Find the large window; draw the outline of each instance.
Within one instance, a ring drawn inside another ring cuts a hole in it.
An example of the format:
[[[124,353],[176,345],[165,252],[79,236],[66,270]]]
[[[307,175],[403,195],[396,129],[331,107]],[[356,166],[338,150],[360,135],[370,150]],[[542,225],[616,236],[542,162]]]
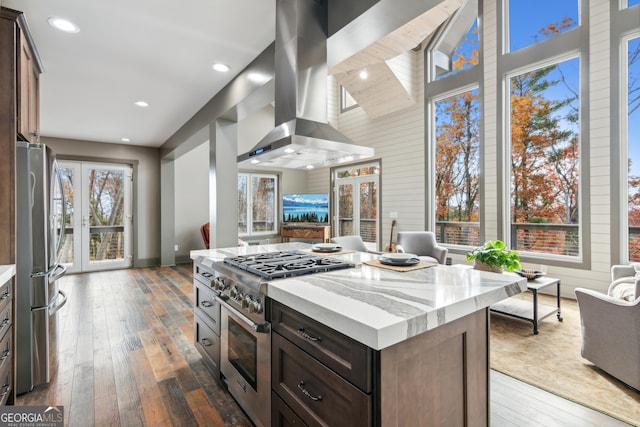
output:
[[[472,89],[434,101],[435,118],[436,192],[436,231],[438,242],[474,246],[480,245],[479,206],[480,114],[479,89]]]
[[[277,208],[278,204],[277,183],[277,176],[265,174],[247,174],[239,173],[238,178],[238,231],[241,236],[245,236],[267,234],[272,234],[276,232],[277,222]]]
[[[640,258],[640,37],[628,39],[626,45],[627,61],[627,107],[627,133],[628,171],[627,179],[629,244],[628,242],[629,260],[639,262]]]
[[[579,25],[579,16],[578,9],[580,0],[538,0],[534,1],[518,0],[506,0],[508,4],[508,47],[510,52],[526,47],[540,41],[571,29]]]
[[[578,257],[581,253],[579,196],[580,178],[580,160],[579,89],[580,85],[579,58],[575,58],[550,64],[513,75],[508,78],[510,106],[510,153],[511,247],[522,251]]]
[[[482,239],[480,216],[480,188],[481,106],[479,83],[482,75],[480,48],[478,5],[474,0],[461,6],[446,27],[440,30],[428,48],[429,71],[426,84],[430,117],[428,121],[429,146],[427,150],[430,158],[429,165],[432,186],[427,187],[427,198],[432,201],[428,221],[436,235],[438,242],[450,245],[453,250],[467,251],[455,246],[470,247],[479,245]]]

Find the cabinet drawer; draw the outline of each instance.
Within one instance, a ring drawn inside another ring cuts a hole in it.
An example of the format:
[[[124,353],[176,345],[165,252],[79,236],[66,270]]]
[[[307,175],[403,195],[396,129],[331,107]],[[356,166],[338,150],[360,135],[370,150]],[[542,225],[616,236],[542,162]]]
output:
[[[3,284],[0,288],[0,312],[4,309],[6,305],[9,305],[13,297],[13,278]]]
[[[216,300],[214,292],[207,286],[196,280],[194,280],[194,306],[196,310],[200,310],[203,318],[208,324],[211,329],[218,335],[220,335],[220,303]]]
[[[11,365],[12,358],[11,355],[13,351],[12,335],[12,330],[10,327],[0,341],[0,371],[7,365]]]
[[[272,408],[271,413],[271,427],[305,427],[307,426],[276,394],[272,392],[271,395]]]
[[[12,321],[12,304],[7,304],[4,309],[0,313],[0,337],[4,336],[11,327]]]
[[[306,423],[310,425],[327,425],[331,426],[346,425],[353,427],[360,426],[367,426],[371,424],[371,401],[370,397],[277,333],[272,334],[272,386],[281,399]]]
[[[219,377],[220,369],[219,365],[220,361],[220,337],[204,322],[200,316],[196,314],[194,317],[194,344],[196,348],[203,357],[204,362],[212,372],[216,381]]]
[[[371,392],[371,378],[373,351],[366,346],[290,308],[272,300],[271,305],[272,329],[296,344],[331,369],[367,393]]]
[[[5,363],[0,370],[0,406],[5,405],[10,396],[13,389],[12,363]]]

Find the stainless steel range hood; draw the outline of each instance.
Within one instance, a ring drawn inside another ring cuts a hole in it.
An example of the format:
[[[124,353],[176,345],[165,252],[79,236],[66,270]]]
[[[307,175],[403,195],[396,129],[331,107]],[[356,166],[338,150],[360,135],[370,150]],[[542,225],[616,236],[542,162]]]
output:
[[[238,164],[244,166],[255,164],[287,168],[305,168],[326,166],[370,157],[374,155],[373,148],[357,145],[329,124],[327,118],[327,72],[326,57],[327,19],[326,0],[276,0],[275,81],[275,127],[249,152],[238,156]]]

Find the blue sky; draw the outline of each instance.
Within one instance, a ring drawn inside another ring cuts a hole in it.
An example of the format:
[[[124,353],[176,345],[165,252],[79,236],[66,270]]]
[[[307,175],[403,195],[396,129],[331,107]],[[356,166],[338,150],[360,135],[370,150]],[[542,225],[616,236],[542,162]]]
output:
[[[511,51],[528,46],[536,41],[549,37],[539,33],[540,29],[551,23],[560,23],[564,17],[572,18],[575,27],[579,24],[578,11],[579,4],[578,0],[538,0],[534,1],[526,0],[510,0],[509,5],[509,47]],[[638,110],[628,119],[629,155],[632,161],[632,175],[640,175],[640,110]],[[577,82],[578,68],[574,60],[570,67],[568,63],[561,66],[567,78]],[[640,38],[632,39],[629,45],[629,51],[640,48]],[[629,71],[633,75],[640,76],[640,63],[635,63]],[[550,90],[550,98],[555,99],[559,98],[561,88],[557,87]],[[640,0],[628,0],[628,6],[640,4]]]

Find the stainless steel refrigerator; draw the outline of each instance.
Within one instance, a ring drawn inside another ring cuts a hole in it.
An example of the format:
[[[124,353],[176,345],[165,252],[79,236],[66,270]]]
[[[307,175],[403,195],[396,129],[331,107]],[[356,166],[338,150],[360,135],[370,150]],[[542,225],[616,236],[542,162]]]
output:
[[[62,182],[52,150],[45,145],[17,141],[16,160],[17,249],[16,268],[16,313],[15,317],[16,339],[16,374],[15,389],[18,394],[29,392],[34,386],[50,382],[50,359],[55,361],[55,353],[54,342],[56,313],[66,302],[66,296],[59,290],[58,281],[66,272],[66,268],[57,262],[64,235],[65,213],[65,203]]]

